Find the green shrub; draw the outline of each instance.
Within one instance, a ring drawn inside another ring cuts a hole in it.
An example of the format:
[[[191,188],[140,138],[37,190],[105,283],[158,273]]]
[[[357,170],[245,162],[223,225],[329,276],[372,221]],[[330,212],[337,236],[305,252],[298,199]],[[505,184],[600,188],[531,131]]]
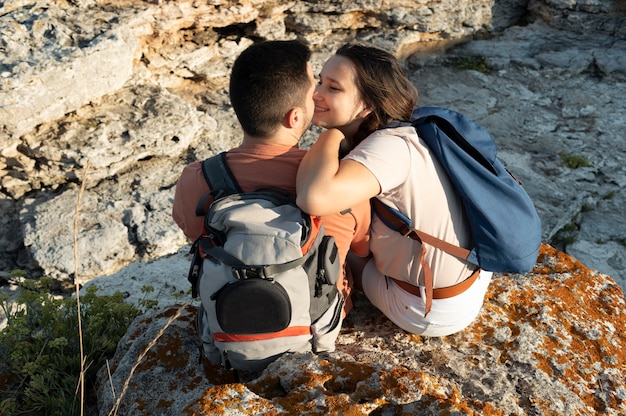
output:
[[[585,157],[571,154],[566,152],[561,152],[560,155],[561,160],[565,166],[571,169],[576,169],[582,167],[587,167],[591,166],[589,159]]]
[[[79,415],[81,407],[79,390],[81,367],[81,356],[78,317],[78,301],[74,298],[56,298],[48,292],[53,279],[43,278],[39,281],[24,280],[22,290],[12,308],[9,304],[7,295],[0,299],[0,304],[7,320],[7,325],[0,333],[0,376],[5,387],[0,394],[0,415]],[[97,372],[114,353],[117,344],[134,318],[141,313],[137,308],[123,302],[123,295],[118,292],[111,296],[96,296],[96,286],[90,286],[80,298],[80,306],[83,350],[85,358],[85,394],[92,392]]]
[[[454,67],[454,71],[457,72],[467,70],[474,70],[483,73],[487,74],[491,72],[491,68],[489,66],[485,57],[479,56],[466,56],[464,57],[459,57],[455,60]]]

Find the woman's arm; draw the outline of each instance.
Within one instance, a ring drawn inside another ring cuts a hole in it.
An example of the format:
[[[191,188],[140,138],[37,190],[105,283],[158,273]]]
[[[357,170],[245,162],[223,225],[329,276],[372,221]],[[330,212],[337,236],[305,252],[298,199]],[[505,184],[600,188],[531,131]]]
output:
[[[315,215],[327,215],[336,213],[351,207],[380,193],[380,185],[376,177],[366,167],[359,163],[351,160],[338,160],[339,149],[344,136],[338,129],[330,129],[323,132],[302,160],[297,174],[297,203],[305,211]]]

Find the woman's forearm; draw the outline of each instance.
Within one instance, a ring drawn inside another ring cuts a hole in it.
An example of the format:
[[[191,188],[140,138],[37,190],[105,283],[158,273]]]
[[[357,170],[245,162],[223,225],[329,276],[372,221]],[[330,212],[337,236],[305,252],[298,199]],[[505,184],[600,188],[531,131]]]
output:
[[[327,215],[337,213],[363,202],[380,193],[380,185],[377,179],[370,170],[360,163],[349,159],[339,160],[339,149],[343,139],[343,134],[337,130],[332,129],[324,132],[304,158],[299,168],[297,179],[297,203],[305,211],[315,215]]]

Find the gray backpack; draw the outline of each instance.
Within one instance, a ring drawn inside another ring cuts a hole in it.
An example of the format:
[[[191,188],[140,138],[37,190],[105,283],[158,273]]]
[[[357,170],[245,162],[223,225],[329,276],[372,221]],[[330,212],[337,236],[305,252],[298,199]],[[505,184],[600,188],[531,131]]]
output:
[[[238,370],[259,371],[284,353],[333,351],[336,338],[339,332],[344,299],[336,285],[340,272],[338,249],[332,236],[325,235],[323,225],[318,217],[313,217],[298,208],[293,197],[276,188],[263,188],[254,192],[242,193],[227,165],[224,152],[203,161],[203,172],[215,198],[205,215],[203,211],[204,198],[198,204],[197,214],[205,216],[203,234],[192,246],[194,257],[189,275],[194,297],[199,295],[201,302],[198,318],[198,328],[206,354],[211,362]]]

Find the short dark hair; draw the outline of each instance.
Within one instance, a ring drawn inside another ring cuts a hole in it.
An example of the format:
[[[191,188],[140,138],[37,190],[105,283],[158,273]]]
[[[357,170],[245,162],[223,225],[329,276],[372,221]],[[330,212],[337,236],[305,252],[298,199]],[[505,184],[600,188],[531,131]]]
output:
[[[311,87],[311,83],[307,68],[311,55],[311,49],[301,41],[293,40],[291,41],[263,41],[252,45],[242,52],[233,65],[230,81],[230,97],[232,106],[243,129],[247,134],[257,137],[268,137],[274,133],[282,121],[284,116],[291,108],[304,106],[306,95]]]
[[[348,59],[354,64],[356,72],[356,84],[361,96],[365,103],[372,111],[361,124],[357,132],[352,139],[350,144],[353,147],[374,131],[393,121],[409,121],[419,95],[417,89],[408,78],[399,60],[389,52],[372,46],[354,43],[348,43],[339,48],[335,55],[343,56]]]

